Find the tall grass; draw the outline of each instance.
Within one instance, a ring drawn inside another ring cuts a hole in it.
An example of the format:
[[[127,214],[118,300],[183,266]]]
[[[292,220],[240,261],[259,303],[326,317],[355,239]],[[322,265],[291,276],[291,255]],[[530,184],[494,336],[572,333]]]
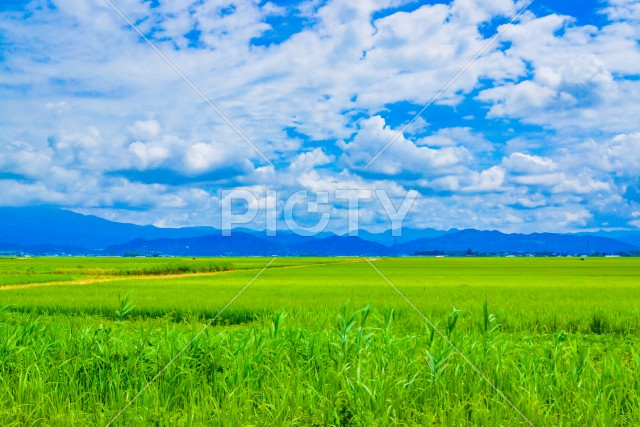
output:
[[[315,331],[306,323],[313,318],[279,311],[264,316],[245,328],[213,327],[190,347],[122,416],[115,425],[145,424],[160,425],[407,425],[519,425],[524,420],[433,331],[417,320],[411,330],[398,324],[392,310],[380,311],[369,305],[356,311],[347,306],[339,311],[325,314],[329,327]],[[19,425],[45,419],[47,424],[84,425],[105,423],[179,351],[203,325],[199,320],[187,319],[179,324],[158,319],[151,321],[63,318],[4,312],[0,324],[0,422],[4,425]],[[471,333],[460,333],[459,326],[468,321],[453,314],[437,320],[450,339],[536,425],[627,425],[640,423],[640,356],[630,347],[610,350],[601,335],[593,335],[590,345],[585,345],[580,336],[557,334],[513,343],[511,335],[502,333],[495,318],[479,309],[474,323],[464,325]]]
[[[77,274],[89,276],[143,276],[166,275],[171,275],[195,273],[205,273],[225,271],[229,271],[234,269],[233,265],[229,263],[204,263],[193,264],[177,262],[155,265],[149,265],[141,267],[131,268],[85,268],[57,269],[52,272],[55,274]]]
[[[498,393],[365,264],[323,264],[311,267],[267,270],[118,420],[116,425],[339,425],[343,426],[444,425],[522,425],[523,420]],[[536,425],[640,425],[640,312],[639,263],[636,259],[574,263],[568,260],[404,260],[379,260],[380,268],[495,385]],[[94,285],[17,289],[0,293],[0,425],[104,425],[255,275],[255,271],[175,279],[141,280],[137,277]],[[84,267],[130,269],[166,265],[166,260],[135,264],[128,260],[96,262],[82,260]],[[238,265],[263,266],[267,261],[251,259]],[[283,260],[283,264],[302,265],[309,260]]]
[[[266,262],[260,258],[124,258],[70,257],[50,257],[24,259],[18,258],[0,258],[0,286],[77,280],[81,279],[99,277],[139,276],[144,275],[154,276],[213,272],[261,268]],[[328,258],[288,258],[279,260],[278,265],[282,267],[310,264],[317,264],[321,265],[344,262],[344,259]]]

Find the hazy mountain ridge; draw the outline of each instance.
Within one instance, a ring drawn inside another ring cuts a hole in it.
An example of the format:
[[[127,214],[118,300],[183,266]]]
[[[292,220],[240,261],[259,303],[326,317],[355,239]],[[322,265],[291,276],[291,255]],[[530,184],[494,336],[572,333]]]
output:
[[[115,222],[94,216],[81,214],[66,210],[50,207],[0,207],[0,243],[12,244],[16,246],[46,245],[67,246],[76,246],[91,250],[103,249],[110,245],[125,243],[137,238],[155,239],[160,238],[178,238],[195,237],[218,232],[212,227],[163,228]]]
[[[577,235],[590,236],[605,237],[613,239],[630,244],[637,247],[640,247],[640,231],[621,231],[602,231],[594,232],[576,233]]]
[[[141,254],[139,255],[166,254],[184,256],[227,256],[232,255],[239,256],[243,255],[252,256],[267,256],[281,251],[281,245],[246,233],[238,232],[231,236],[209,235],[190,238],[168,239],[136,239],[127,243],[107,247],[104,253],[110,255]]]
[[[470,229],[444,235],[439,237],[415,240],[399,246],[398,251],[405,254],[430,251],[461,252],[470,249],[475,252],[488,253],[541,253],[545,252],[563,254],[590,254],[596,252],[610,254],[635,250],[636,246],[606,237],[592,236],[581,236],[570,234],[542,233],[524,234],[507,234],[496,231],[482,231]]]
[[[37,255],[51,254],[140,255],[215,256],[233,255],[238,256],[298,255],[321,256],[373,256],[412,255],[418,253],[465,253],[470,249],[475,253],[537,253],[582,254],[601,253],[612,254],[637,250],[640,244],[633,244],[640,232],[615,232],[560,234],[554,233],[508,234],[497,231],[463,230],[404,229],[401,236],[393,236],[391,230],[376,234],[361,229],[358,236],[340,236],[327,232],[316,236],[301,236],[289,231],[280,231],[274,236],[267,236],[265,232],[246,229],[235,229],[231,236],[222,236],[220,230],[210,227],[165,228],[113,222],[100,218],[49,207],[7,208],[3,206],[0,210],[0,252],[8,253],[13,252]],[[612,233],[620,237],[616,239],[609,237]],[[630,241],[622,241],[625,236]]]

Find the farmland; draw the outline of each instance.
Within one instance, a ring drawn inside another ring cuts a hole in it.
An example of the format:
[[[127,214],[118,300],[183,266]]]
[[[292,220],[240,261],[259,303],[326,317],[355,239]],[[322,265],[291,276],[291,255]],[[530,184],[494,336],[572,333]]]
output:
[[[608,259],[392,258],[371,261],[439,330],[435,331],[365,260],[356,258],[277,258],[183,354],[178,353],[272,259],[258,258],[182,259],[56,258],[0,259],[0,424],[5,425],[106,425],[175,355],[180,355],[116,420],[113,425],[515,425],[619,425],[640,423],[640,260],[631,258]]]

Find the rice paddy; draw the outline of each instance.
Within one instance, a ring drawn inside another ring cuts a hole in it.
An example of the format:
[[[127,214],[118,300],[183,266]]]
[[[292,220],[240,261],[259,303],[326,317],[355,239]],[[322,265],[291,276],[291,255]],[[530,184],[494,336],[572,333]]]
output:
[[[362,258],[278,258],[190,346],[186,346],[221,309],[271,260],[262,258],[184,259],[42,258],[36,259],[0,259],[0,423],[4,425],[193,425],[343,425],[632,425],[640,423],[640,259],[569,258],[391,258],[371,261],[437,328],[437,332]],[[160,376],[129,406],[122,410],[160,371]]]

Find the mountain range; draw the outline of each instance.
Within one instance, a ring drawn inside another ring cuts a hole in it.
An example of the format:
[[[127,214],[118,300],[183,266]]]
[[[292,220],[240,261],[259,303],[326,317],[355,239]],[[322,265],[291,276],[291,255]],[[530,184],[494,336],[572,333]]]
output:
[[[58,208],[45,207],[0,207],[0,252],[39,255],[65,254],[72,255],[110,255],[243,256],[284,255],[297,256],[374,256],[454,254],[524,254],[533,253],[556,254],[613,254],[640,251],[640,231],[621,231],[569,234],[545,233],[523,234],[508,234],[500,232],[469,229],[465,230],[403,229],[400,236],[393,236],[391,230],[376,234],[361,229],[356,236],[341,236],[326,232],[315,236],[301,236],[290,231],[278,231],[277,236],[267,236],[265,232],[248,229],[234,229],[231,236],[223,236],[219,229],[211,227],[163,228],[115,222]]]

